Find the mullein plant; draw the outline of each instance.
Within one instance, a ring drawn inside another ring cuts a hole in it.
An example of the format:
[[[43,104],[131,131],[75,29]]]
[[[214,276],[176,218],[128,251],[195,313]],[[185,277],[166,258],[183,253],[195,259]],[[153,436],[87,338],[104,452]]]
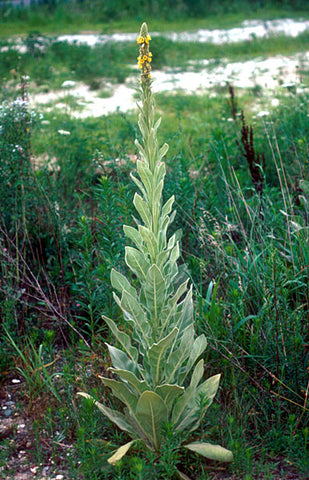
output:
[[[186,436],[198,428],[205,413],[211,404],[219,386],[220,374],[204,380],[204,362],[201,357],[206,347],[205,335],[195,336],[192,294],[192,286],[188,286],[188,279],[182,280],[177,262],[181,253],[177,233],[168,237],[167,231],[175,216],[173,209],[174,195],[163,203],[162,194],[166,169],[163,159],[168,149],[167,143],[159,148],[157,137],[160,120],[155,121],[155,103],[151,88],[151,54],[149,50],[150,35],[144,22],[136,42],[140,45],[138,64],[141,71],[139,115],[139,126],[142,138],[141,143],[136,140],[140,158],[137,162],[137,176],[131,175],[140,192],[135,194],[133,202],[140,218],[135,220],[136,227],[124,225],[124,234],[134,245],[125,248],[125,263],[137,279],[132,283],[125,276],[113,269],[111,273],[112,288],[118,292],[113,294],[131,334],[119,330],[113,319],[103,317],[121,348],[107,345],[113,366],[110,370],[118,379],[102,378],[103,382],[124,405],[123,412],[116,411],[94,400],[97,407],[115,424],[130,435],[133,440],[119,448],[108,461],[112,465],[122,458],[136,441],[141,441],[151,450],[159,454],[165,425],[171,425],[174,433]],[[220,446],[207,443],[193,442],[182,446],[213,460],[232,462],[233,454]],[[79,393],[86,398],[92,398],[88,393]],[[186,477],[179,472],[182,478]]]

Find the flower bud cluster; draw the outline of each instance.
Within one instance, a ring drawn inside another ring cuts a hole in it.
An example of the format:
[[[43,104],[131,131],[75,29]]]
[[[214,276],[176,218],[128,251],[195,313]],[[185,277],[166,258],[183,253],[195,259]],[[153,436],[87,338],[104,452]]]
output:
[[[150,64],[152,60],[152,54],[149,50],[149,41],[152,39],[148,33],[147,25],[144,23],[142,26],[140,34],[137,39],[137,42],[140,46],[139,51],[139,55],[137,58],[138,62],[138,66],[141,71],[141,79],[142,83],[148,82],[151,78],[151,66]]]

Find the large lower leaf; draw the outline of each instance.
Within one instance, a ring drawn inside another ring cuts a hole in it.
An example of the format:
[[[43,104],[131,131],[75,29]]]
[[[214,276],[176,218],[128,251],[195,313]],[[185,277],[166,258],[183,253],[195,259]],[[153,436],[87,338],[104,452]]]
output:
[[[136,395],[134,395],[124,383],[112,379],[101,377],[103,383],[111,389],[115,397],[119,398],[131,411],[135,411],[138,399]]]
[[[113,366],[118,369],[123,370],[128,370],[135,374],[135,375],[138,374],[138,369],[137,362],[131,360],[126,353],[119,349],[106,343],[107,346],[109,351]]]
[[[171,353],[168,358],[166,365],[166,383],[179,383],[177,380],[179,376],[180,369],[189,356],[193,346],[194,342],[194,329],[193,325],[189,325],[183,332],[179,345],[177,349],[172,348]],[[174,342],[176,344],[177,337]]]
[[[204,334],[201,335],[195,339],[186,367],[186,371],[179,377],[179,383],[183,385],[184,381],[190,372],[197,359],[203,354],[206,348],[207,344],[206,338]]]
[[[192,431],[198,427],[201,419],[212,402],[214,397],[216,394],[219,386],[220,374],[218,374],[209,378],[199,386],[192,389],[191,385],[186,391],[183,396],[175,406],[175,411],[178,407],[178,413],[181,409],[182,411],[181,415],[177,417],[177,425],[176,430],[188,430]],[[200,405],[202,399],[203,409]]]
[[[161,397],[157,394],[151,391],[145,391],[141,396],[138,402],[136,409],[136,416],[143,427],[143,429],[147,434],[149,440],[156,450],[158,450],[160,446],[161,438],[162,426],[166,423],[168,419],[168,415],[166,406],[164,402]]]
[[[133,441],[129,442],[117,449],[117,451],[107,460],[111,465],[115,465],[128,451],[132,445],[133,444],[135,443],[134,439]]]
[[[126,417],[121,413],[115,410],[113,410],[109,408],[97,401],[90,395],[86,393],[82,392],[78,392],[77,394],[93,401],[97,408],[107,417],[121,429],[128,432],[129,433],[134,437],[136,436],[136,433],[134,429]]]
[[[177,425],[177,430],[182,430],[182,426],[180,420],[183,420],[186,409],[187,411],[187,406],[191,404],[192,399],[195,396],[198,384],[203,376],[204,370],[204,362],[202,358],[196,366],[191,377],[191,381],[189,387],[186,388],[183,394],[177,401],[175,405],[173,410],[172,421],[174,425]],[[187,413],[191,418],[192,412],[192,407]]]
[[[150,387],[146,381],[144,380],[139,380],[136,375],[135,375],[131,372],[127,370],[122,370],[113,368],[109,368],[112,372],[116,374],[121,378],[136,391],[137,394],[141,394],[145,391],[150,389]]]
[[[184,387],[176,385],[164,384],[163,385],[157,386],[155,389],[155,393],[159,394],[160,396],[163,400],[167,407],[168,411],[170,411],[174,402],[176,399],[178,397],[183,393],[184,389]]]
[[[201,443],[193,443],[185,445],[185,448],[204,456],[209,459],[224,462],[233,462],[233,456],[232,452],[218,445],[213,445],[208,443],[204,443],[200,442]]]

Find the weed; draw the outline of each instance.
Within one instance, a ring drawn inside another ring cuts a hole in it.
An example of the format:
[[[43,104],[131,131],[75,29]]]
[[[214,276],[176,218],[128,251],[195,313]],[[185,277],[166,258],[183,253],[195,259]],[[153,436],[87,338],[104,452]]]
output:
[[[241,117],[242,124],[241,135],[241,144],[237,140],[237,145],[238,145],[242,153],[248,164],[253,185],[256,191],[260,196],[263,194],[264,180],[265,161],[265,157],[264,153],[260,154],[256,154],[254,147],[253,134],[253,130],[252,126],[247,126],[245,119],[244,113],[242,110]],[[232,100],[232,113],[234,113],[233,119],[236,115],[235,110],[235,106]]]

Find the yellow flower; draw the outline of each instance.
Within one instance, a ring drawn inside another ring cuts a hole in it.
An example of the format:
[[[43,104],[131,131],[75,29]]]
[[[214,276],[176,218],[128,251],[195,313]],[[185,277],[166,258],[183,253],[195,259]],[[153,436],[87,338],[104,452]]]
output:
[[[152,55],[149,51],[149,41],[152,39],[148,33],[148,28],[146,23],[143,23],[141,29],[139,36],[137,38],[137,42],[139,45],[139,55],[137,58],[138,62],[138,66],[141,71],[141,84],[149,84],[149,79],[151,78],[150,74],[151,70],[151,66],[150,63],[152,59]]]

